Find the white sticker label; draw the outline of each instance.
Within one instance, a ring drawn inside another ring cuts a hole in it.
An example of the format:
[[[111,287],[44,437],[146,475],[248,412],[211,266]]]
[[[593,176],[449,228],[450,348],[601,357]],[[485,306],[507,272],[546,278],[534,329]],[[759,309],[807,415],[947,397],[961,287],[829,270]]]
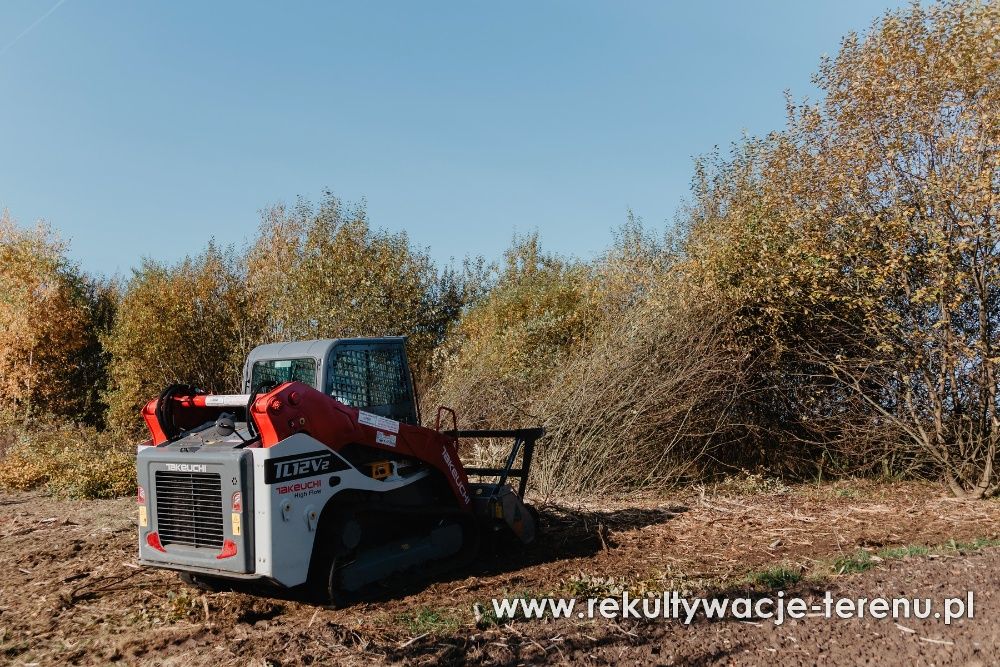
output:
[[[391,435],[380,432],[377,432],[376,437],[376,441],[377,443],[385,446],[394,447],[396,446],[396,435]]]
[[[359,411],[358,418],[359,423],[367,425],[375,428],[394,433],[398,433],[399,429],[399,422],[388,418],[363,411]]]
[[[205,397],[205,405],[211,407],[245,407],[249,399],[250,395],[209,395]]]

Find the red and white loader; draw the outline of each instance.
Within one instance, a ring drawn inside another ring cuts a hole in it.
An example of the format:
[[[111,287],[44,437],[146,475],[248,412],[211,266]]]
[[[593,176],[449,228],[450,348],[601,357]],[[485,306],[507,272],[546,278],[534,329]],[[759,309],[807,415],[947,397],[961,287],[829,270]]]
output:
[[[210,395],[187,385],[171,385],[142,409],[151,437],[138,451],[139,557],[141,564],[180,571],[186,579],[208,584],[222,580],[258,580],[285,587],[302,586],[328,600],[342,600],[391,575],[416,568],[427,571],[467,561],[478,552],[485,536],[509,531],[524,543],[533,541],[537,527],[534,511],[522,502],[535,444],[543,429],[460,431],[454,411],[439,407],[435,428],[421,427],[403,338],[394,338],[322,340],[264,345],[253,350],[244,364],[243,395]],[[503,468],[465,468],[458,453],[467,438],[512,439],[511,451]],[[469,475],[488,481],[470,482]]]

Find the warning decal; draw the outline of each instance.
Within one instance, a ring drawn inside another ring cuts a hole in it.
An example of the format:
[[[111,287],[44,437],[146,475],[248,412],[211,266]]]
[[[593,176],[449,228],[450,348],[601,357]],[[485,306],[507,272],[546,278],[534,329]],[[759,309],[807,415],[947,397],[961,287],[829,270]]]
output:
[[[359,423],[364,424],[379,429],[393,433],[398,433],[399,429],[399,422],[388,418],[363,411],[359,411],[358,416]]]

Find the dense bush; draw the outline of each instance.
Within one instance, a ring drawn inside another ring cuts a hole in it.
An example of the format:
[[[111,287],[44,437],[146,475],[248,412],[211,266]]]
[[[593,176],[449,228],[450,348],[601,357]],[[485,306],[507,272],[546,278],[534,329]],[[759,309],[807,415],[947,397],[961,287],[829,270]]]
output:
[[[411,360],[422,369],[462,305],[462,287],[454,273],[440,274],[425,251],[413,247],[404,233],[394,234],[372,229],[363,206],[349,208],[329,193],[316,208],[302,201],[294,207],[275,206],[264,212],[258,238],[247,257],[247,286],[253,321],[258,328],[258,342],[301,339],[397,335],[408,335]]]
[[[534,397],[529,410],[540,416],[548,435],[539,449],[534,488],[550,495],[606,495],[629,490],[657,488],[680,481],[700,478],[709,471],[711,459],[737,461],[741,434],[733,419],[733,395],[740,390],[743,377],[740,360],[732,358],[725,348],[725,317],[710,305],[677,312],[658,308],[642,308],[624,317],[606,320],[587,347],[562,364]]]
[[[104,342],[110,355],[109,424],[116,433],[134,435],[143,427],[138,414],[142,406],[171,382],[190,383],[209,391],[225,393],[237,390],[245,351],[253,343],[246,319],[247,301],[239,259],[234,253],[221,251],[213,245],[200,255],[170,266],[145,259],[124,286],[114,325]]]
[[[544,253],[536,236],[515,240],[486,297],[470,308],[439,352],[439,380],[427,400],[431,407],[442,404],[457,408],[463,427],[513,427],[543,424],[548,434],[536,454],[534,489],[546,495],[606,494],[662,485],[704,475],[708,454],[736,461],[744,431],[733,420],[732,406],[744,380],[746,360],[734,358],[725,338],[727,317],[707,294],[686,293],[676,282],[672,244],[652,237],[634,217],[621,229],[615,244],[603,257],[589,265]],[[480,460],[498,463],[505,446],[486,442],[466,454]]]
[[[136,490],[135,467],[135,446],[111,440],[106,432],[101,432],[91,427],[78,427],[66,424],[53,425],[43,424],[29,430],[0,427],[0,455],[5,463],[0,467],[0,487],[18,490],[43,488],[60,495],[78,498],[107,498],[133,494]]]
[[[1000,435],[996,346],[1000,321],[1000,249],[997,224],[1000,163],[1000,6],[956,2],[890,13],[864,39],[849,35],[836,58],[824,62],[815,81],[826,94],[821,104],[790,106],[788,130],[738,147],[730,158],[707,165],[699,172],[685,269],[692,282],[712,285],[736,314],[735,342],[769,361],[760,394],[764,427],[783,438],[830,446],[856,463],[942,474],[956,495],[992,495],[1000,486],[995,458]]]
[[[464,422],[473,427],[514,423],[555,369],[584,344],[597,317],[593,293],[595,285],[589,266],[543,252],[537,234],[515,240],[504,256],[503,266],[493,268],[493,275],[485,279],[490,288],[483,297],[469,307],[435,355],[436,385],[428,398],[430,403],[452,405],[461,409]]]

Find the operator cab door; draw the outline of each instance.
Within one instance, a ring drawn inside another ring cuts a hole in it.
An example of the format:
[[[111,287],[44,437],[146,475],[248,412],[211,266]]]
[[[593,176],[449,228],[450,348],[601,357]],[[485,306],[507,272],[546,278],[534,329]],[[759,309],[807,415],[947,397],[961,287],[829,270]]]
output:
[[[327,377],[325,393],[347,405],[408,424],[418,424],[418,414],[404,344],[400,341],[339,342],[331,349],[327,362]]]

